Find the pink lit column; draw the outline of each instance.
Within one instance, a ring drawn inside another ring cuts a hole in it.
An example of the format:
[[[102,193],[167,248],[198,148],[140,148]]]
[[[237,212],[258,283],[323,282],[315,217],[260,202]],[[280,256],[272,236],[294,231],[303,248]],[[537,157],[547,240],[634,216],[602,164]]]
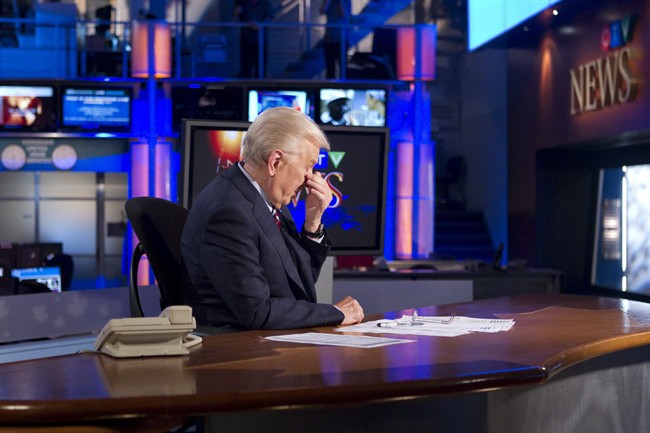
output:
[[[408,133],[401,131],[403,139],[398,141],[397,152],[396,196],[397,194],[395,247],[396,258],[428,258],[434,251],[434,225],[435,199],[434,195],[435,169],[435,145],[430,136],[430,128],[431,120],[428,95],[425,88],[425,81],[435,80],[435,57],[436,27],[431,25],[418,25],[410,27],[403,27],[398,30],[398,56],[397,73],[400,80],[411,81],[408,108]]]
[[[397,174],[396,197],[396,216],[395,221],[396,225],[395,236],[396,259],[406,259],[411,258],[413,249],[413,145],[412,141],[399,141],[397,145]]]
[[[149,196],[149,146],[147,142],[143,141],[136,141],[131,144],[131,180],[130,184],[131,192],[131,197]],[[144,255],[138,268],[138,279],[139,283],[145,285],[150,284],[149,271],[149,264]],[[134,248],[138,243],[138,239],[131,230],[131,244]]]
[[[133,21],[132,26],[131,77],[147,79],[142,84],[143,90],[138,101],[141,111],[147,114],[140,119],[136,132],[143,134],[143,138],[131,144],[131,197],[146,196],[154,196],[171,200],[171,144],[167,141],[159,139],[160,133],[157,121],[160,117],[156,109],[159,104],[157,97],[158,79],[171,77],[171,35],[169,25],[163,21],[146,20],[148,21]],[[149,263],[144,255],[138,268],[138,282],[143,285],[152,284]],[[132,233],[131,237],[133,246],[138,245],[137,237]]]
[[[154,179],[155,177],[154,194],[156,197],[168,200],[172,200],[171,183],[171,164],[172,146],[170,142],[159,139],[155,145],[155,170]]]

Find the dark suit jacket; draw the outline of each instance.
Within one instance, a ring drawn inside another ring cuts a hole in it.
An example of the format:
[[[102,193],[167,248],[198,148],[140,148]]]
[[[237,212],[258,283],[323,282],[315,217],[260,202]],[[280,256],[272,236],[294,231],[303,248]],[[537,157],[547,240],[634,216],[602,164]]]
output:
[[[183,300],[191,306],[198,325],[220,327],[233,330],[260,329],[285,329],[340,324],[345,316],[333,305],[316,303],[315,282],[331,245],[327,236],[323,243],[317,243],[298,233],[288,211],[284,209],[285,229],[278,228],[268,207],[259,193],[237,166],[233,166],[211,181],[193,203],[181,238],[181,250],[187,274]]]

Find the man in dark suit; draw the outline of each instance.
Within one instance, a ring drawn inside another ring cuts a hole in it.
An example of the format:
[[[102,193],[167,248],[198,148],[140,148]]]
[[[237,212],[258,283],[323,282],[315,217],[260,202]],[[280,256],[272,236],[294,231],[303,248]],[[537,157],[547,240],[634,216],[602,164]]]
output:
[[[330,149],[326,137],[317,125],[303,113],[285,106],[263,111],[250,126],[244,138],[242,160],[212,180],[196,199],[190,211],[181,240],[181,249],[188,279],[184,292],[184,301],[192,307],[198,324],[218,327],[232,331],[254,329],[282,329],[358,323],[363,317],[363,310],[356,300],[347,297],[333,305],[316,303],[315,282],[330,249],[330,240],[320,220],[333,195],[321,174],[312,172],[321,148]],[[303,187],[307,193],[305,205],[305,223],[299,232],[285,207]],[[275,211],[279,212],[276,222]]]

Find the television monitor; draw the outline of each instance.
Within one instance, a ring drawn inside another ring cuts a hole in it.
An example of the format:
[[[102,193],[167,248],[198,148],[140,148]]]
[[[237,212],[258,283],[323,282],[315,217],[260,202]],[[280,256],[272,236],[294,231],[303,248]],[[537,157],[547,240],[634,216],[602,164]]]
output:
[[[536,15],[545,9],[561,1],[562,0],[546,0],[524,1],[502,0],[493,0],[488,2],[484,0],[468,0],[467,5],[468,35],[468,50],[473,51],[510,30],[519,24]]]
[[[172,127],[175,132],[179,132],[183,118],[239,121],[244,120],[244,90],[240,87],[230,87],[215,85],[184,84],[172,86],[171,96],[172,102]]]
[[[182,178],[182,202],[185,207],[190,208],[194,199],[211,179],[221,171],[228,168],[240,160],[241,149],[245,133],[251,123],[245,122],[234,122],[194,119],[183,119],[181,128],[182,154],[181,172]]]
[[[308,91],[304,90],[274,89],[250,89],[248,92],[248,116],[247,121],[252,122],[263,111],[268,108],[278,107],[282,106],[291,107],[301,111],[311,117],[313,116],[311,104],[312,102]]]
[[[480,47],[511,29],[520,23],[537,14],[546,8],[560,2],[562,0],[546,0],[524,1],[500,0],[487,1],[483,0],[468,0],[467,5],[468,29],[468,50],[472,51]]]
[[[50,132],[56,130],[57,122],[56,94],[54,86],[44,85],[6,85],[0,84],[0,130],[6,131],[29,132]]]
[[[132,87],[98,86],[76,85],[74,86],[64,86],[61,90],[61,111],[62,115],[61,128],[66,131],[93,132],[118,132],[129,133],[131,129],[132,107]]]
[[[318,120],[320,124],[363,126],[371,126],[382,127],[386,126],[386,104],[387,90],[380,88],[322,88],[319,92],[319,109]]]
[[[382,255],[384,242],[389,132],[387,128],[374,128],[321,125],[330,142],[331,149],[328,153],[322,149],[316,170],[324,173],[333,193],[333,199],[329,209],[324,214],[323,221],[333,241],[332,255]],[[240,159],[241,145],[249,124],[248,122],[228,122],[185,119],[182,128],[182,171],[183,205],[190,209],[193,201],[207,183],[221,171],[231,166]],[[302,227],[304,215],[304,198],[301,193],[288,207],[298,227]]]
[[[636,164],[627,166],[603,168],[599,172],[599,182],[597,200],[597,209],[594,227],[594,243],[592,253],[591,282],[594,286],[646,296],[650,295],[650,227],[647,216],[650,212],[650,202],[647,195],[650,190],[650,164]]]
[[[55,266],[50,267],[17,268],[11,271],[11,276],[16,278],[20,281],[35,281],[44,284],[53,292],[61,292],[61,277],[60,268]]]

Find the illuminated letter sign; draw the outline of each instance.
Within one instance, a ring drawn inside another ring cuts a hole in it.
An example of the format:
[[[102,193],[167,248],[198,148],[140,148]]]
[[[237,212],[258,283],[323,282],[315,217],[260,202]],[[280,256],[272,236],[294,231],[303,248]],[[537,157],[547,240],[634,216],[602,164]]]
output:
[[[608,55],[580,65],[570,71],[571,101],[571,115],[579,114],[598,110],[618,104],[622,104],[634,100],[638,88],[638,84],[631,71],[631,63],[634,58],[634,51],[631,47],[621,46],[631,39],[631,19],[628,18],[611,24],[605,28],[601,42],[603,47],[613,51]]]

